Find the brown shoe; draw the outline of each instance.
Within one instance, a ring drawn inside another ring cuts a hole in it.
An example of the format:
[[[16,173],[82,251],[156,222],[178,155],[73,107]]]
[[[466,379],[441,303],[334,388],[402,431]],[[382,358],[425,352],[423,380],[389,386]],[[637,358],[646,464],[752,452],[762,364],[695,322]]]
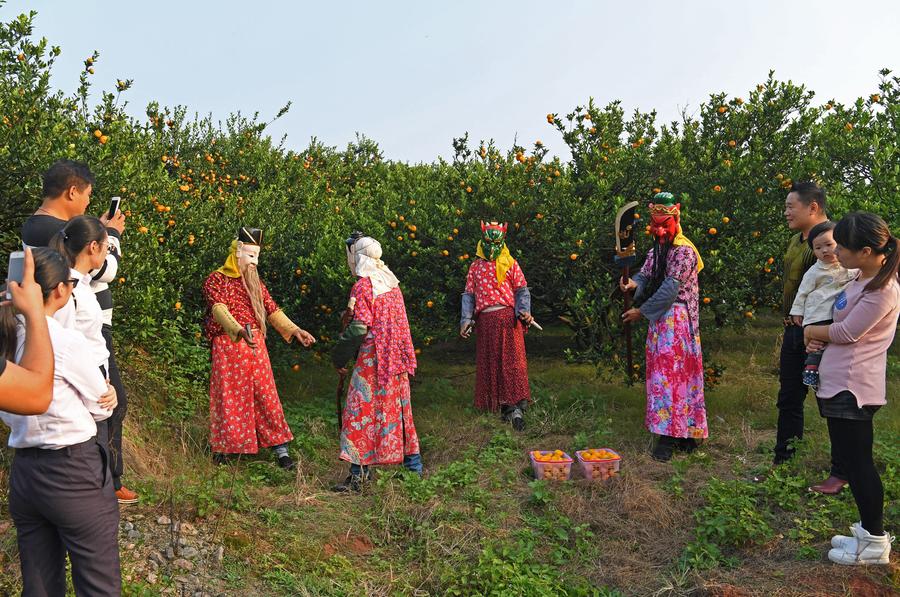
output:
[[[847,484],[847,481],[834,476],[830,476],[826,480],[818,484],[809,487],[809,490],[815,492],[827,495],[836,495],[840,493]]]
[[[115,494],[120,504],[132,504],[137,503],[139,499],[137,494],[133,491],[124,486],[115,492]]]

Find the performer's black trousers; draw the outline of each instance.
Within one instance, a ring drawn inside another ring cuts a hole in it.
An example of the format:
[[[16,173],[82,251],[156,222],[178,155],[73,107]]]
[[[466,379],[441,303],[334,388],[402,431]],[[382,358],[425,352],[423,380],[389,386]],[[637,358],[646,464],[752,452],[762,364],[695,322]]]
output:
[[[127,396],[114,355],[112,336],[112,328],[107,325],[103,325],[102,331],[109,354],[109,369],[108,373],[111,384],[116,391],[118,403],[111,416],[105,421],[98,423],[98,427],[105,425],[106,429],[98,432],[99,438],[108,438],[108,448],[113,487],[117,490],[122,487],[121,480],[124,469],[122,453],[122,429],[127,410]]]
[[[774,463],[779,464],[790,459],[795,453],[790,441],[797,439],[802,439],[804,430],[804,404],[808,388],[803,382],[803,374],[807,356],[804,340],[803,327],[790,325],[785,327],[780,357],[780,367],[779,372],[780,386],[777,404],[778,414],[776,444],[774,451]],[[847,476],[832,445],[831,458],[831,475],[846,480]]]
[[[9,509],[16,528],[25,597],[64,597],[66,593],[66,553],[71,561],[73,585],[77,596],[118,596],[121,592],[121,575],[117,539],[119,519],[118,503],[112,487],[105,450],[95,437],[86,442],[58,450],[45,450],[34,448],[16,450],[10,477]]]

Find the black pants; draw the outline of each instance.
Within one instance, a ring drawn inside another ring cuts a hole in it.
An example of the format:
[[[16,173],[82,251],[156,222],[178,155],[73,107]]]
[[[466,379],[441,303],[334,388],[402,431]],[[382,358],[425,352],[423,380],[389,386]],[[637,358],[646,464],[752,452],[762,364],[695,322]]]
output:
[[[779,464],[788,460],[793,456],[794,450],[790,444],[793,439],[802,439],[804,430],[804,404],[808,388],[803,383],[803,376],[807,355],[804,342],[803,329],[798,326],[786,326],[784,332],[784,337],[781,350],[779,375],[780,385],[777,404],[778,412],[776,443],[774,451],[774,463]],[[845,466],[841,463],[832,445],[831,458],[831,475],[846,480]]]
[[[86,442],[58,450],[23,449],[16,451],[10,475],[9,511],[16,527],[23,583],[23,597],[64,597],[66,593],[66,553],[71,561],[73,585],[77,596],[121,595],[121,579],[118,542],[119,509],[110,478],[105,450],[95,438]]]
[[[110,383],[116,391],[118,403],[111,416],[105,421],[98,423],[98,428],[103,424],[108,428],[104,431],[98,431],[98,437],[107,438],[108,442],[109,462],[114,490],[121,488],[121,479],[124,469],[122,453],[122,429],[127,410],[127,395],[121,380],[120,373],[114,355],[111,326],[103,325],[102,332],[109,354],[109,375]]]
[[[827,421],[833,452],[836,451],[840,460],[846,467],[848,482],[859,511],[861,524],[865,530],[874,535],[884,534],[883,521],[883,511],[884,495],[882,482],[873,460],[873,420],[857,420],[829,417]]]

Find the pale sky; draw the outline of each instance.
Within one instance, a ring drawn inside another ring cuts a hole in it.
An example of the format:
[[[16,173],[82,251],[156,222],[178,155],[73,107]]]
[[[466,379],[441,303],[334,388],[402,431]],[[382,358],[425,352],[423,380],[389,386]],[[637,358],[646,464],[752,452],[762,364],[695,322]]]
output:
[[[101,88],[112,90],[118,77],[136,80],[126,97],[131,115],[141,116],[150,100],[223,119],[229,112],[259,113],[267,121],[289,100],[293,101],[292,111],[269,130],[276,139],[286,133],[288,148],[303,149],[312,137],[342,148],[360,132],[378,142],[388,159],[418,162],[451,155],[451,139],[468,131],[473,141],[492,138],[507,149],[516,137],[526,147],[539,138],[555,153],[567,155],[561,139],[545,120],[547,112],[567,113],[593,96],[600,105],[620,98],[627,111],[656,109],[663,120],[677,119],[683,108],[691,112],[713,92],[744,95],[773,68],[779,78],[805,84],[822,100],[849,101],[875,91],[881,67],[900,71],[900,1],[893,0],[611,1],[580,2],[396,1],[267,2],[186,0],[146,2],[11,0],[0,9],[4,21],[32,8],[38,11],[35,33],[62,47],[52,84],[68,92],[75,90],[82,62],[95,48],[102,53],[94,78],[96,99]]]

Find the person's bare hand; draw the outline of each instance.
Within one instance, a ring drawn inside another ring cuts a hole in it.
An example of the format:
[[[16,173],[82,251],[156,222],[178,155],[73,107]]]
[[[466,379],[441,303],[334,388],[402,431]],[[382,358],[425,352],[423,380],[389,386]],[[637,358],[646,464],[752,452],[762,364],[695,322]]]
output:
[[[804,318],[801,316],[795,315],[790,316],[791,321],[795,326],[802,327]]]
[[[296,338],[304,347],[308,347],[315,343],[316,339],[312,335],[306,331],[299,328],[293,332],[293,337]]]
[[[619,287],[622,292],[626,293],[637,289],[637,283],[633,279],[629,278],[626,282],[620,279],[619,283]]]
[[[345,377],[348,373],[348,369],[345,367],[335,367],[336,372],[340,375]]]
[[[107,391],[103,394],[102,394],[98,400],[98,404],[104,409],[109,410],[114,410],[118,404],[116,390],[111,385],[108,379],[107,381]]]
[[[126,217],[121,210],[117,210],[111,219],[107,211],[99,218],[101,222],[106,228],[110,228],[116,230],[121,234],[124,230]]]
[[[26,248],[24,257],[23,280],[21,284],[13,281],[8,282],[8,290],[12,298],[11,302],[14,308],[28,318],[35,318],[43,316],[43,296],[41,287],[34,279],[34,262],[32,253],[30,248]]]
[[[251,334],[246,328],[241,328],[238,334],[239,338],[244,340],[250,348],[256,348],[256,343]]]
[[[526,326],[530,326],[534,319],[530,312],[524,312],[519,313],[519,318]]]
[[[623,323],[630,323],[638,321],[641,317],[641,313],[639,309],[635,308],[631,308],[623,313],[621,317]]]
[[[474,327],[474,322],[470,321],[460,326],[460,338],[467,339],[470,335]]]

